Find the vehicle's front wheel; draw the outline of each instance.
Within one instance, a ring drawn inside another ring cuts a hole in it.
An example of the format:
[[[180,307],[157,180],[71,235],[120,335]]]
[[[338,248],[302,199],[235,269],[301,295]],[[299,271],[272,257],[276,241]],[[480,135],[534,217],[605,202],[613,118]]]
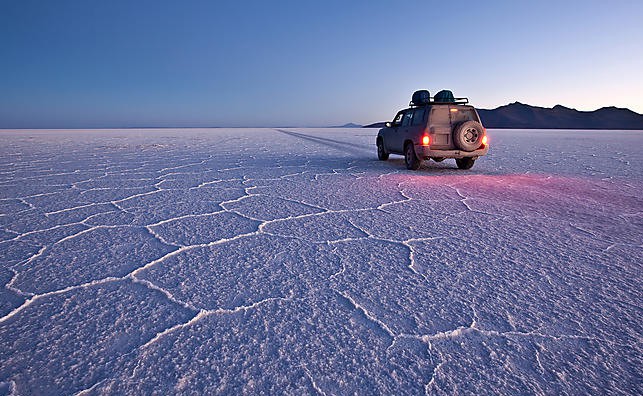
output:
[[[466,158],[458,158],[456,159],[456,163],[459,169],[465,169],[463,170],[469,169],[473,166],[475,161],[474,159],[469,157],[464,157]]]
[[[386,152],[383,143],[383,138],[382,140],[381,138],[377,140],[377,149],[378,159],[384,161],[388,160],[390,154]]]
[[[417,158],[414,148],[413,144],[411,143],[407,143],[405,147],[405,162],[407,169],[412,170],[416,170],[420,167],[421,161],[421,160]]]

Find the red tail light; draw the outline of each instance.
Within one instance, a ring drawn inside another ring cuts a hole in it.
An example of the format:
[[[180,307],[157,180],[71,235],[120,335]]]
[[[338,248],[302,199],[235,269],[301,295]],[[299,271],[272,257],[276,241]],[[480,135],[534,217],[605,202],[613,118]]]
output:
[[[428,135],[424,135],[422,138],[422,145],[427,146],[430,144],[430,137]]]
[[[486,135],[484,136],[483,136],[482,140],[482,144],[486,146],[488,142],[488,139]]]

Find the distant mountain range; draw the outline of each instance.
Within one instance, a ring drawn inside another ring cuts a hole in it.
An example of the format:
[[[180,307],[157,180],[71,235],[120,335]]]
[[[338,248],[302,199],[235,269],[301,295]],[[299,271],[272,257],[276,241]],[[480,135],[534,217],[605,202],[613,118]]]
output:
[[[580,111],[559,105],[549,108],[537,107],[517,102],[491,110],[479,109],[478,112],[483,123],[488,128],[563,129],[643,129],[643,115],[634,112],[626,108],[604,107],[594,111]]]
[[[353,123],[349,123],[339,126],[333,126],[330,128],[358,128],[363,127],[362,125]]]
[[[620,129],[643,130],[643,116],[626,108],[606,107],[593,111],[580,111],[559,105],[549,108],[532,106],[518,102],[515,102],[492,110],[482,109],[477,109],[483,124],[487,128],[534,129]],[[385,121],[364,126],[374,128],[384,127]]]

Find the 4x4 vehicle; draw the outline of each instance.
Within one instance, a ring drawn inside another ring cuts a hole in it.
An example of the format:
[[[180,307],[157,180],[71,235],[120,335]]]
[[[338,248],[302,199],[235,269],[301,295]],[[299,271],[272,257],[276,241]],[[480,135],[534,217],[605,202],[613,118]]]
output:
[[[385,127],[378,132],[376,143],[379,160],[387,160],[390,154],[399,154],[404,156],[407,169],[415,170],[419,168],[422,161],[430,159],[440,162],[447,158],[454,158],[459,169],[470,169],[479,157],[487,154],[489,148],[485,129],[482,125],[478,114],[474,107],[469,104],[468,98],[455,98],[450,90],[439,91],[432,99],[428,90],[421,90],[414,93],[409,108],[399,111],[392,122],[387,122]]]

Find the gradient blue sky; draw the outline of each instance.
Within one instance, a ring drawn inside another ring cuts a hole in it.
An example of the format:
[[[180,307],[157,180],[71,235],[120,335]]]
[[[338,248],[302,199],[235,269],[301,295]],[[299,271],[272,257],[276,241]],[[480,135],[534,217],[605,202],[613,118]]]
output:
[[[549,107],[558,103],[584,111],[612,105],[643,112],[643,1],[293,1],[234,1],[90,0],[0,0],[0,128],[68,128],[157,126],[327,126],[349,122],[366,123],[390,119],[398,109],[405,107],[415,89],[452,89],[457,96],[467,96],[478,108],[492,108],[515,101]]]

